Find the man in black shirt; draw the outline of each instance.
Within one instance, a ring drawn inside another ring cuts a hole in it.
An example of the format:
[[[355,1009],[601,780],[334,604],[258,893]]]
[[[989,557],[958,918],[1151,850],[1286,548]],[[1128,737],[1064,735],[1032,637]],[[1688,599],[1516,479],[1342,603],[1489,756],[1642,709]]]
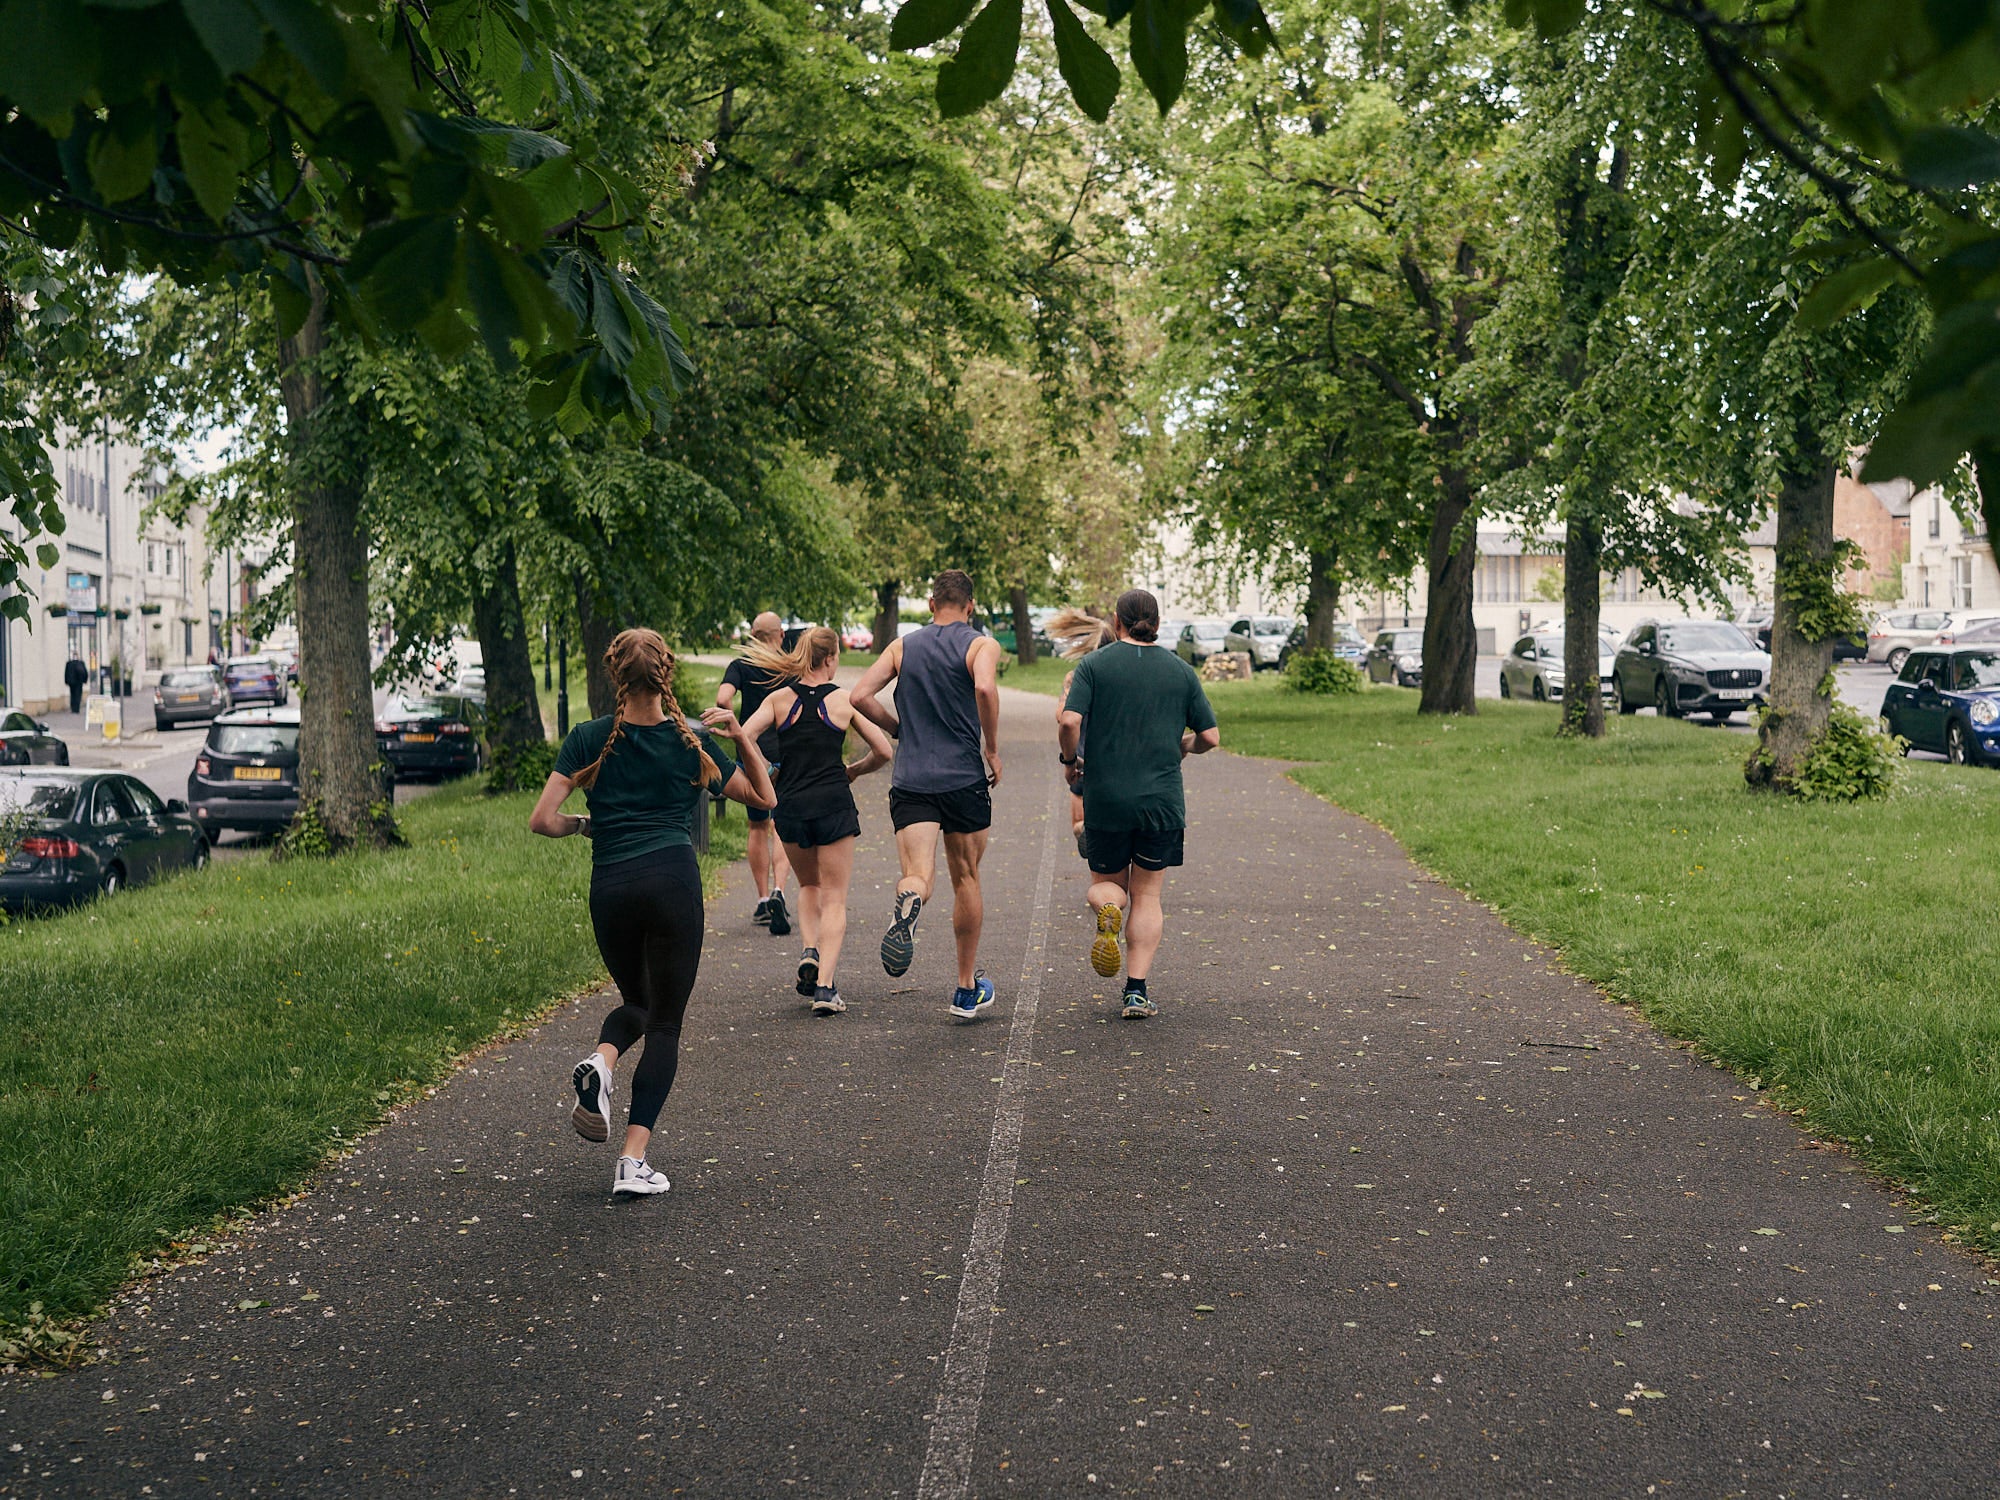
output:
[[[752,919],[760,925],[767,924],[774,935],[785,936],[792,930],[783,892],[789,872],[782,846],[774,832],[771,810],[748,807],[747,857],[758,898]],[[773,679],[764,671],[739,658],[727,667],[715,701],[718,708],[735,711],[738,721],[747,723],[771,692],[790,683]],[[751,636],[774,649],[782,649],[785,631],[779,615],[769,611],[759,614],[752,623]],[[760,737],[759,749],[775,771],[778,748],[776,732]]]

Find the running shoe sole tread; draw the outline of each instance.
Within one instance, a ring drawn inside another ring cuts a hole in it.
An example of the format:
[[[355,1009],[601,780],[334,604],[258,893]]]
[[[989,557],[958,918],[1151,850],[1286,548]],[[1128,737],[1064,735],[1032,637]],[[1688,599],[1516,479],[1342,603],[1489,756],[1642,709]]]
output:
[[[1122,926],[1122,910],[1114,905],[1108,903],[1097,910],[1097,936],[1090,950],[1090,961],[1093,969],[1101,977],[1115,977],[1119,972],[1123,962],[1119,939]]]

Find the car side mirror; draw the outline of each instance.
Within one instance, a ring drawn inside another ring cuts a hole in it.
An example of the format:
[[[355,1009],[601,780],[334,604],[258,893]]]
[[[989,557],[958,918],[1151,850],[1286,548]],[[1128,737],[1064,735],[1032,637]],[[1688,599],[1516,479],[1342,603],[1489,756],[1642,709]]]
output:
[[[166,803],[167,809],[170,813],[183,814],[188,812],[188,805],[185,800],[178,798],[169,798]]]
[[[1655,653],[1655,648],[1652,642],[1642,642],[1636,647],[1637,653],[1641,655],[1650,656]]]
[[[50,725],[45,721],[37,721],[35,725],[37,732],[45,734],[50,732]]]
[[[1935,692],[1936,688],[1933,679],[1925,676],[1916,685],[1916,690],[1920,692]]]

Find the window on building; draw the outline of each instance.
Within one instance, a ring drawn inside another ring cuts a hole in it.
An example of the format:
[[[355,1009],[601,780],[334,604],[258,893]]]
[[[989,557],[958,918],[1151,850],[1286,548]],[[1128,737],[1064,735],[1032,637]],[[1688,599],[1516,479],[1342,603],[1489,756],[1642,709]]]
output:
[[[1962,555],[1953,559],[1952,594],[1952,607],[1967,610],[1972,604],[1972,583],[1973,561],[1971,557]]]
[[[179,545],[169,543],[164,550],[164,575],[172,579],[178,575],[177,556],[179,549]]]
[[[1934,540],[1941,536],[1941,517],[1942,503],[1941,499],[1934,499],[1928,520],[1928,536]]]
[[[155,574],[159,572],[158,544],[149,541],[145,547],[145,571],[149,574]]]

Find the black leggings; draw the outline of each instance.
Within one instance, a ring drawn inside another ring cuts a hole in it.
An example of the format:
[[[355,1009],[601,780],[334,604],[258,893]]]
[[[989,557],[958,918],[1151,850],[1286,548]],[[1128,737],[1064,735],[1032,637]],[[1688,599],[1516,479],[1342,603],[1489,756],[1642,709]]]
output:
[[[699,869],[693,848],[680,845],[593,869],[589,907],[597,946],[624,1002],[606,1017],[598,1039],[625,1053],[644,1035],[647,1043],[632,1080],[629,1124],[652,1129],[674,1083],[683,1018],[698,971],[704,932],[704,910]]]

